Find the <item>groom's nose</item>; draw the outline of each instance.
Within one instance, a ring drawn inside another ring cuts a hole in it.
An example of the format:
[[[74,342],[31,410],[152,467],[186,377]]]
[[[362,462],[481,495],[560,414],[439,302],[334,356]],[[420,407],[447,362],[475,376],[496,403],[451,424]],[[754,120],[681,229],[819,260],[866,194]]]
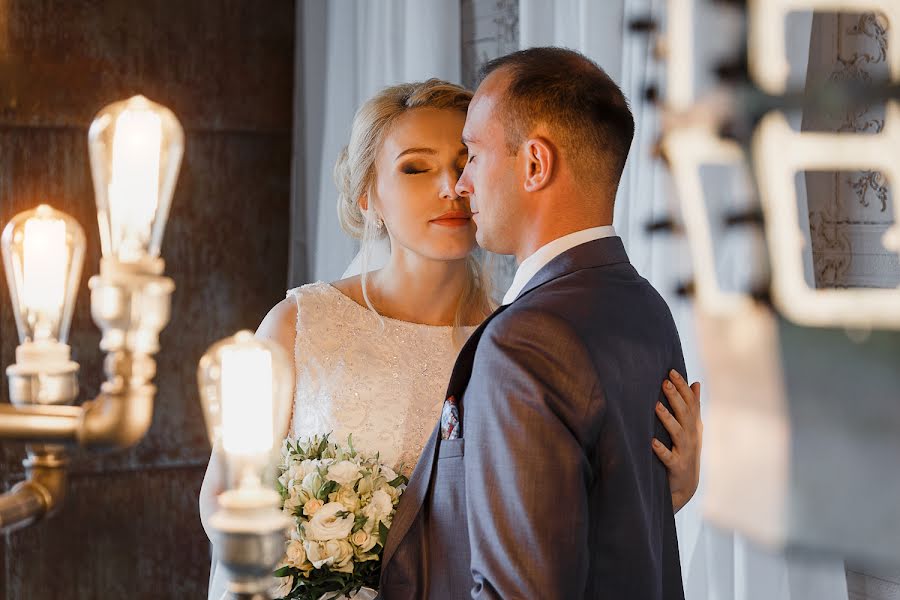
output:
[[[468,197],[473,193],[471,182],[468,173],[468,168],[466,168],[460,176],[455,186],[455,190],[458,195],[462,197]]]

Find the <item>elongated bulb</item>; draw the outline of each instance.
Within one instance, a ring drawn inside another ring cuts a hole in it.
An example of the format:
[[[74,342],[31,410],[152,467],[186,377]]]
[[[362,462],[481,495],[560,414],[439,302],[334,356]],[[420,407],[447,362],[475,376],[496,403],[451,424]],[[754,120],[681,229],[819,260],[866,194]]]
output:
[[[272,354],[263,348],[228,347],[223,349],[221,357],[222,433],[223,446],[227,453],[244,456],[260,455],[267,452],[273,447],[273,423]]]
[[[60,319],[65,298],[69,257],[69,252],[66,239],[66,224],[62,219],[34,217],[24,223],[23,258],[23,298],[24,308],[33,321],[35,340],[53,337],[53,327]]]

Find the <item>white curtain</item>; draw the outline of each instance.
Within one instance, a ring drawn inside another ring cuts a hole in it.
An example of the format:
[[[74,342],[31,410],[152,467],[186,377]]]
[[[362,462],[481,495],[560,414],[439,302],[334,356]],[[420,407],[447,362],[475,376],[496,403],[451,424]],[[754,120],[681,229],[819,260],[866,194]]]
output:
[[[307,281],[339,279],[357,252],[357,244],[340,229],[336,211],[337,192],[332,179],[332,170],[337,156],[348,141],[353,115],[362,102],[387,85],[436,77],[455,82],[460,82],[460,3],[436,0],[304,0],[298,3],[297,73],[295,88],[295,114],[299,122],[295,128],[293,193],[291,283],[296,286]]]
[[[690,266],[684,243],[663,235],[646,235],[645,224],[667,216],[674,197],[664,166],[650,155],[659,130],[658,116],[654,106],[642,100],[647,86],[664,79],[663,66],[653,59],[650,37],[628,33],[628,23],[634,18],[664,14],[666,4],[661,0],[520,0],[520,47],[552,45],[574,48],[592,58],[618,82],[631,103],[636,123],[635,139],[618,194],[614,222],[634,265],[666,297],[679,327],[690,379],[703,379],[689,303],[673,294],[678,284],[690,277]],[[703,481],[696,496],[676,517],[686,598],[690,600],[847,600],[847,590],[842,561],[786,556],[760,549],[734,533],[716,530],[702,519]],[[809,18],[791,21],[795,35],[788,36],[795,63],[805,73],[809,44]],[[695,39],[701,53],[706,43],[733,44],[736,38],[724,35],[715,22],[698,23]],[[703,403],[715,402],[706,395]]]

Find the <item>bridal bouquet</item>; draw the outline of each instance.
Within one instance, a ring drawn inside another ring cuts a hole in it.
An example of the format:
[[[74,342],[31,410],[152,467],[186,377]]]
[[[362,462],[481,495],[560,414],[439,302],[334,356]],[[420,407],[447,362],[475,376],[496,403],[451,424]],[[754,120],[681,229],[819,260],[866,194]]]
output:
[[[283,510],[295,519],[282,565],[274,574],[281,579],[275,596],[293,600],[335,599],[354,594],[364,587],[376,589],[379,581],[382,552],[398,501],[408,480],[379,462],[379,456],[357,452],[352,446],[352,436],[348,437],[347,446],[343,447],[329,440],[329,435],[302,440],[285,440],[277,487],[283,502]]]

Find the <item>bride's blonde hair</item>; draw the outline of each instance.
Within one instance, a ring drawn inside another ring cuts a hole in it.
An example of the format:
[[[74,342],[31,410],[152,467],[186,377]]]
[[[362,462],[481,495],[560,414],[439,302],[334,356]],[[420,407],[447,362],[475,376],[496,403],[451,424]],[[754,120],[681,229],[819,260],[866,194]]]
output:
[[[367,293],[367,268],[372,244],[387,233],[377,225],[375,213],[370,202],[368,210],[362,211],[358,200],[364,195],[371,195],[376,179],[376,155],[396,119],[406,112],[420,108],[429,108],[455,110],[465,113],[472,98],[472,92],[452,83],[433,78],[424,82],[408,83],[387,87],[364,103],[357,112],[353,120],[349,144],[340,153],[334,169],[334,178],[339,193],[337,205],[338,217],[343,230],[361,242],[361,276],[363,296],[370,309],[376,312]],[[464,319],[473,312],[483,319],[493,310],[490,294],[489,278],[480,257],[481,252],[475,251],[466,260],[468,278],[459,300],[454,320],[454,329],[464,325]]]

